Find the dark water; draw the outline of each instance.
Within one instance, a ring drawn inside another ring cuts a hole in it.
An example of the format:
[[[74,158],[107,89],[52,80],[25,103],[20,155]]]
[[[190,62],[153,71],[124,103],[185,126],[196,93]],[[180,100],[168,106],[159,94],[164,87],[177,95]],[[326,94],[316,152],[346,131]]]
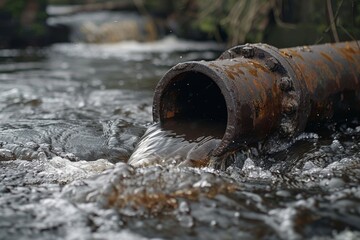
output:
[[[326,124],[319,128],[309,130],[291,142],[285,151],[271,155],[261,154],[261,147],[247,149],[226,156],[223,165],[208,157],[209,151],[220,141],[215,137],[176,135],[170,130],[162,130],[151,124],[152,90],[164,72],[179,61],[216,58],[213,45],[185,43],[174,39],[169,39],[151,44],[139,44],[134,42],[111,45],[63,44],[44,49],[22,51],[0,49],[0,239],[251,239],[360,239],[360,123],[355,120],[346,123]]]

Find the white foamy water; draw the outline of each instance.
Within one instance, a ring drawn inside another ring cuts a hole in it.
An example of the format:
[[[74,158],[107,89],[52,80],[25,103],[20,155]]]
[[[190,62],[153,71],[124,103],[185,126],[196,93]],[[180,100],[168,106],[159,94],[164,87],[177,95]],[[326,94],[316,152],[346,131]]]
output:
[[[128,162],[130,164],[136,167],[160,164],[164,166],[171,165],[175,166],[179,165],[188,166],[208,166],[210,159],[212,150],[216,148],[220,142],[220,140],[210,136],[203,136],[191,141],[187,140],[182,136],[178,136],[172,132],[163,130],[156,124],[149,127],[135,149]]]
[[[29,171],[23,181],[28,184],[51,183],[66,184],[78,179],[83,179],[95,175],[102,173],[104,170],[108,169],[113,168],[113,164],[105,159],[100,159],[93,161],[71,161],[67,158],[58,157],[58,156],[48,159],[44,155],[38,159],[30,161],[26,160],[13,160],[0,163],[3,168],[9,167],[14,169],[14,173],[16,176],[16,172]]]
[[[124,41],[119,43],[97,44],[79,43],[67,44],[55,44],[52,48],[53,51],[65,54],[72,57],[95,58],[117,58],[127,60],[134,60],[141,61],[139,60],[149,59],[147,54],[156,53],[168,54],[174,52],[188,52],[193,51],[202,52],[201,55],[207,54],[207,57],[214,56],[211,51],[220,51],[224,49],[224,45],[213,42],[198,42],[179,39],[174,36],[168,36],[164,38],[153,42]],[[184,61],[187,60],[185,56],[178,60]]]

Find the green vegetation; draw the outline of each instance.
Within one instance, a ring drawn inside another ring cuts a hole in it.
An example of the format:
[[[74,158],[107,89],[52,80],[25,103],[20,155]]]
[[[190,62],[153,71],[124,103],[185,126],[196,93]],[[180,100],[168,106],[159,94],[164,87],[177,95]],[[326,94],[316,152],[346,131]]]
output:
[[[47,30],[46,21],[47,17],[46,10],[47,0],[6,0],[1,2],[0,14],[1,18],[0,27],[0,47],[20,47],[30,45],[43,45],[47,36]]]
[[[134,0],[137,4],[141,3],[142,7],[155,17],[158,16],[166,17],[171,22],[170,26],[174,32],[181,36],[203,39],[214,39],[220,41],[225,41],[230,45],[240,44],[246,42],[267,42],[281,47],[299,44],[313,44],[323,42],[340,41],[356,39],[360,39],[360,1],[333,0],[331,1],[308,1],[286,0],[179,0],[175,1],[159,0],[148,1]],[[327,10],[330,6],[331,11]]]
[[[160,27],[168,28],[168,32],[173,32],[182,38],[207,39],[213,39],[233,45],[249,42],[267,42],[279,46],[292,46],[298,44],[311,44],[340,40],[360,39],[360,0],[328,0],[318,1],[280,0],[178,0],[174,1],[166,0],[130,0],[128,4],[134,6],[143,14],[153,17]],[[123,0],[49,0],[49,4],[87,4],[125,1]],[[328,6],[333,11],[328,11]]]
[[[138,10],[139,13],[151,18],[161,32],[166,33],[173,33],[180,37],[202,40],[212,39],[221,42],[227,42],[229,46],[249,42],[265,42],[280,47],[336,41],[360,39],[360,0],[335,0],[313,1],[283,0],[178,0],[174,1],[166,0],[29,0],[5,0],[0,2],[0,14],[2,21],[0,25],[0,47],[4,42],[25,40],[30,38],[35,39],[45,38],[47,33],[45,8],[47,4],[97,4],[100,9],[102,5],[111,6],[106,3],[111,3],[115,10]],[[36,12],[35,17],[29,17],[27,10]],[[31,4],[36,4],[36,8],[31,8]]]
[[[80,5],[87,4],[98,3],[111,2],[116,2],[116,1],[120,2],[124,0],[48,0],[48,3],[54,5]]]
[[[25,7],[26,3],[26,0],[18,0],[16,1],[6,1],[4,7],[3,5],[3,10],[6,12],[10,13],[13,17],[15,17],[19,18],[21,16],[22,12]]]

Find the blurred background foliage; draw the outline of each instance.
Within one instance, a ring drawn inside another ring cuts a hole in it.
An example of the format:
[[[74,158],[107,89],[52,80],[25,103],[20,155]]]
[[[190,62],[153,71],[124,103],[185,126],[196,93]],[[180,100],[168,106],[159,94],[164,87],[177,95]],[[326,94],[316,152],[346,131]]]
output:
[[[356,39],[360,39],[360,1],[356,0],[305,0],[301,1],[293,0],[186,0],[173,1],[171,5],[165,0],[158,0],[156,1],[144,1],[144,5],[151,11],[158,11],[161,9],[162,13],[173,19],[175,30],[182,36],[196,38],[208,38],[227,43],[231,45],[241,44],[245,42],[265,42],[281,47],[305,44],[313,44],[323,42],[340,41]],[[330,27],[335,25],[335,29]]]
[[[42,45],[46,43],[47,28],[46,23],[47,16],[46,12],[47,0],[0,0],[0,47],[35,45]]]
[[[360,0],[305,0],[301,1],[295,0],[179,0],[175,1],[165,0],[50,0],[0,0],[0,46],[6,46],[6,42],[22,43],[32,45],[55,42],[53,35],[46,24],[47,14],[46,7],[51,6],[68,5],[85,6],[78,11],[95,11],[99,10],[122,11],[130,11],[137,12],[154,22],[157,27],[157,38],[169,34],[174,34],[178,37],[199,40],[214,40],[226,43],[231,46],[248,42],[265,42],[280,47],[359,39],[360,35]]]

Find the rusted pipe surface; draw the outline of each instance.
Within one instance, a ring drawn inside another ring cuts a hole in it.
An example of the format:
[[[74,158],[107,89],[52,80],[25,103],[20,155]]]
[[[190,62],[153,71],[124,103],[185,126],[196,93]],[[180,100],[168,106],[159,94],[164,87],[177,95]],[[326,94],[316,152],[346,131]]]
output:
[[[341,113],[346,115],[351,114],[358,113],[360,109],[359,101],[360,77],[360,49],[356,42],[348,42],[344,43],[329,44],[314,46],[303,47],[284,49],[280,50],[281,54],[291,62],[294,69],[303,73],[303,77],[311,102],[311,114],[308,121],[317,121],[332,118],[335,113]]]
[[[248,145],[261,140],[286,140],[296,135],[303,130],[308,122],[332,118],[337,113],[349,114],[360,111],[360,53],[359,42],[346,42],[345,43],[329,44],[280,49],[264,44],[248,44],[232,48],[226,51],[215,61],[206,61],[180,63],[168,71],[160,81],[155,91],[153,110],[154,121],[159,122],[164,126],[170,126],[178,131],[190,132],[195,122],[212,123],[202,134],[215,135],[223,140],[220,144],[211,154],[217,156],[236,149],[244,144]],[[216,133],[211,132],[212,126],[216,126]]]

